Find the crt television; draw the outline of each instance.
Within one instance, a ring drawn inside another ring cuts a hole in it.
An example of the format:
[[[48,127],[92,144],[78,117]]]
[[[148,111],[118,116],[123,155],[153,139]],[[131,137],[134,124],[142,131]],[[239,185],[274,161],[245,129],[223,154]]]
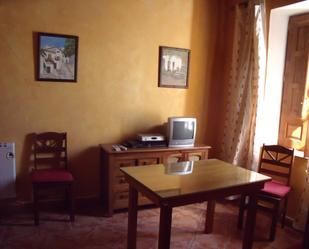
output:
[[[168,133],[167,131],[168,145],[170,147],[187,147],[194,146],[195,139],[196,133],[196,125],[197,121],[196,118],[188,117],[169,117],[168,120]]]

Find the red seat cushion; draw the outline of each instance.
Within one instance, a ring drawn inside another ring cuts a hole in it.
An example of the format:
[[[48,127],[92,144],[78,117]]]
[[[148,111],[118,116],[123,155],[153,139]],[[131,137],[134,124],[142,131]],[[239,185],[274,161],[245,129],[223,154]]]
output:
[[[265,193],[271,194],[275,196],[282,197],[286,196],[289,192],[290,192],[291,188],[290,186],[287,186],[277,182],[273,181],[269,181],[264,184],[264,187],[261,191]]]
[[[31,174],[32,183],[33,182],[39,183],[48,182],[71,182],[73,181],[73,177],[71,173],[69,171],[62,169],[41,169],[39,170],[33,170]]]

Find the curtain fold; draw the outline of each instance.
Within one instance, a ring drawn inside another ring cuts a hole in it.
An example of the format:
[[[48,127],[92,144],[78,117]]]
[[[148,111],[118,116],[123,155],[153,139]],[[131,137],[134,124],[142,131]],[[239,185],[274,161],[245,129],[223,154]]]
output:
[[[262,43],[261,36],[264,40],[264,28],[263,21],[260,19],[264,17],[263,4],[256,5],[256,1],[250,0],[247,6],[241,5],[236,5],[235,11],[234,39],[233,43],[232,62],[230,70],[230,75],[228,83],[228,95],[224,125],[224,129],[223,138],[221,142],[220,155],[222,159],[237,165],[251,169],[254,155],[254,142],[256,127],[256,122],[258,107],[258,96],[263,94],[259,85],[264,85],[265,61],[261,62],[260,46],[265,46],[265,39]]]

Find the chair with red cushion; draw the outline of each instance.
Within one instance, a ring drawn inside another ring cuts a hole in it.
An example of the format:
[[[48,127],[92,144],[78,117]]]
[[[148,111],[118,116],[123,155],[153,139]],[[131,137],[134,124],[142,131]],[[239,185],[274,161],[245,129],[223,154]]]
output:
[[[34,157],[34,168],[31,173],[31,178],[33,189],[33,197],[34,217],[35,225],[39,225],[39,195],[42,189],[60,188],[65,190],[66,202],[69,206],[70,216],[70,220],[74,222],[73,197],[73,177],[71,173],[68,169],[67,144],[67,133],[46,132],[39,134],[34,134],[34,143],[33,147]]]
[[[271,181],[265,183],[264,188],[260,192],[258,196],[257,206],[258,208],[272,213],[272,218],[271,229],[269,238],[272,242],[275,238],[276,227],[278,216],[281,216],[281,224],[284,228],[288,196],[288,195],[291,190],[290,183],[290,179],[292,167],[294,159],[294,149],[289,149],[279,145],[263,145],[260,156],[258,171],[260,173],[272,177]],[[238,220],[238,228],[242,228],[244,211],[246,207],[246,196],[241,196]]]

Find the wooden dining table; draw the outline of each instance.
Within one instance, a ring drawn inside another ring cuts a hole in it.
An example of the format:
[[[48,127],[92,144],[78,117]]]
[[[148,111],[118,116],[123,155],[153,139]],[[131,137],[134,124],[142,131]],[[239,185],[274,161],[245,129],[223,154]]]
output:
[[[252,249],[255,222],[257,195],[259,191],[263,188],[265,182],[272,179],[269,177],[228,163],[217,159],[208,159],[208,160],[180,162],[178,163],[150,165],[148,166],[133,166],[120,168],[129,184],[129,200],[128,221],[127,244],[127,249],[136,249],[137,229],[138,199],[138,191],[148,198],[160,208],[160,213],[158,247],[160,249],[169,249],[170,247],[172,216],[172,211],[173,207],[181,206],[204,201],[207,201],[207,206],[205,226],[205,233],[212,233],[215,208],[215,202],[217,199],[233,195],[244,194],[249,197],[248,210],[242,245],[242,249]]]

